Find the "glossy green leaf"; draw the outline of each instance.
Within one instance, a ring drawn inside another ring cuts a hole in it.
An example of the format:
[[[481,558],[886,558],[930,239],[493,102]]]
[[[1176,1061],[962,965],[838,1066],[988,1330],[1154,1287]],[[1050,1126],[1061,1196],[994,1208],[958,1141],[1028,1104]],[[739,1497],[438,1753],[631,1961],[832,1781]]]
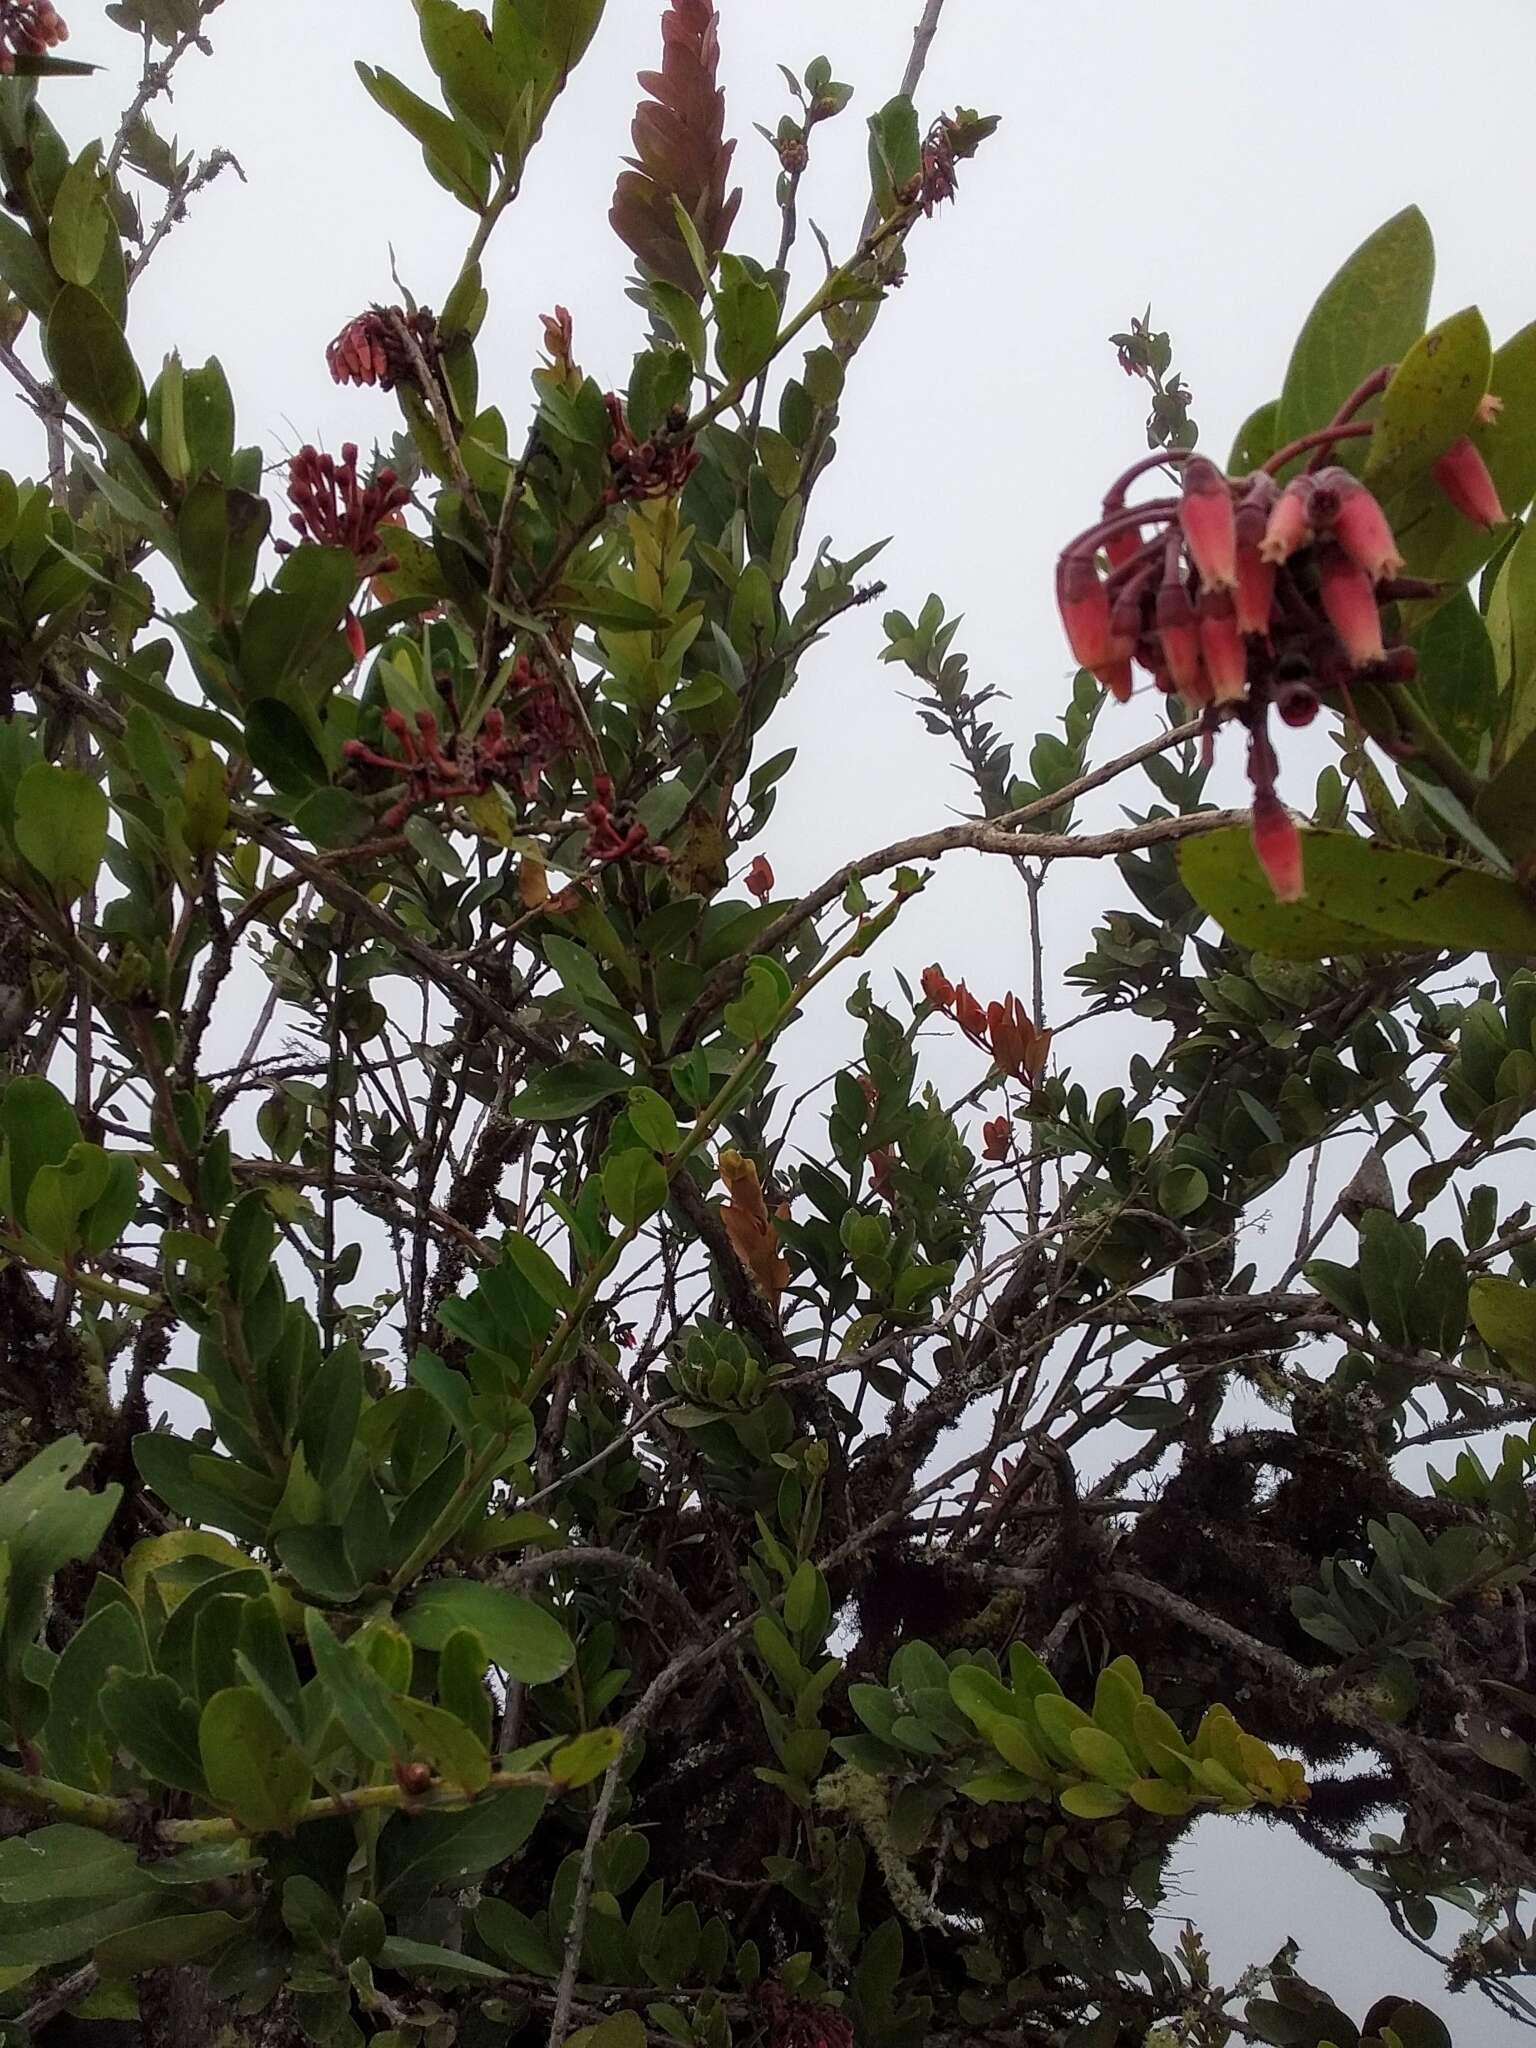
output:
[[[102,1691],[101,1712],[118,1744],[133,1756],[150,1779],[177,1789],[206,1796],[207,1788],[198,1737],[199,1712],[170,1677],[118,1670],[112,1673]]]
[[[650,1151],[632,1146],[610,1159],[603,1173],[603,1193],[611,1213],[620,1224],[629,1229],[638,1228],[666,1204],[668,1185],[665,1169]]]
[[[1387,498],[1426,470],[1472,426],[1492,371],[1492,347],[1485,320],[1475,306],[1450,316],[1419,338],[1403,359],[1383,395],[1365,466],[1364,480],[1380,498]]]
[[[87,287],[94,281],[101,264],[111,227],[101,163],[102,148],[99,141],[88,144],[66,172],[54,200],[49,223],[49,253],[54,269],[66,283]]]
[[[35,762],[23,775],[16,789],[13,831],[17,847],[30,864],[69,902],[80,898],[94,885],[106,849],[109,823],[108,799],[100,785],[86,774],[48,762]]]
[[[65,283],[54,298],[44,328],[44,350],[54,376],[64,394],[94,425],[110,431],[125,431],[137,421],[144,399],[143,384],[119,322],[100,298],[80,284]]]
[[[219,619],[230,617],[248,595],[272,517],[267,502],[249,493],[205,479],[194,485],[181,504],[176,523],[177,550],[183,580],[189,592]]]
[[[604,1060],[583,1060],[550,1071],[538,1077],[508,1104],[507,1114],[532,1121],[555,1122],[575,1117],[628,1086],[628,1078],[616,1067]]]
[[[1240,944],[1281,959],[1316,960],[1341,955],[1444,948],[1459,952],[1494,950],[1523,956],[1536,954],[1536,910],[1511,880],[1408,849],[1379,845],[1347,833],[1314,831],[1303,834],[1307,895],[1295,905],[1276,902],[1243,827],[1228,827],[1184,841],[1179,856],[1180,875],[1193,897]]]
[[[1418,207],[1410,206],[1387,221],[1353,252],[1325,288],[1302,327],[1287,370],[1276,419],[1277,447],[1328,423],[1345,398],[1376,368],[1401,361],[1424,330],[1434,272],[1434,249],[1428,225]]]
[[[203,1709],[199,1724],[199,1748],[210,1797],[254,1834],[290,1828],[310,1796],[312,1773],[307,1761],[291,1742],[258,1692],[248,1687],[235,1687],[216,1694]]]
[[[1483,1342],[1496,1352],[1520,1378],[1536,1380],[1536,1291],[1510,1276],[1483,1274],[1472,1281],[1467,1299],[1472,1322]]]
[[[405,1740],[390,1692],[370,1663],[351,1644],[338,1641],[328,1621],[314,1608],[305,1609],[305,1632],[318,1680],[331,1707],[350,1740],[364,1757],[375,1763],[388,1763],[405,1752]]]
[[[468,1629],[479,1637],[490,1657],[509,1676],[530,1684],[548,1683],[568,1669],[576,1653],[569,1637],[552,1615],[527,1599],[476,1580],[436,1580],[421,1590],[400,1620],[411,1641],[426,1650],[440,1650],[455,1632]]]

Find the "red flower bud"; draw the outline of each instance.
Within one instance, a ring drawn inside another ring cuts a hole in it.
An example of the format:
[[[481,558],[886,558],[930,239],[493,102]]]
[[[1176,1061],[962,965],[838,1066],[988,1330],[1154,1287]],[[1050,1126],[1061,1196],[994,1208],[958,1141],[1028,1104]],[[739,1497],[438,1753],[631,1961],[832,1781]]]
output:
[[[1009,994],[1003,1002],[989,1005],[987,1015],[990,1049],[1000,1071],[1033,1087],[1037,1086],[1043,1073],[1052,1033],[1038,1029],[1015,995]]]
[[[1291,814],[1272,791],[1260,791],[1255,794],[1252,810],[1251,833],[1254,850],[1277,899],[1282,902],[1296,902],[1305,895],[1305,884],[1301,835]]]
[[[1472,523],[1491,529],[1504,523],[1507,516],[1501,504],[1495,484],[1479,451],[1469,438],[1463,436],[1434,464],[1433,473],[1436,483],[1457,512]]]
[[[745,888],[761,903],[765,902],[775,886],[775,877],[771,865],[765,856],[759,854],[751,864],[745,877]]]
[[[1202,665],[1199,628],[1194,607],[1181,582],[1164,582],[1158,593],[1156,615],[1157,629],[1170,679],[1181,696],[1193,706],[1210,702],[1211,691]]]
[[[1342,468],[1330,468],[1318,474],[1317,482],[1337,495],[1337,509],[1331,526],[1336,540],[1355,564],[1377,582],[1396,574],[1403,567],[1403,558],[1397,548],[1392,530],[1375,496]]]
[[[1309,725],[1315,717],[1319,707],[1318,699],[1309,684],[1299,681],[1282,683],[1276,690],[1274,700],[1282,721],[1290,727],[1299,728]]]
[[[955,1001],[955,988],[947,979],[938,965],[934,964],[925,969],[921,977],[921,986],[924,997],[937,1008],[947,1012]]]
[[[1201,652],[1213,699],[1218,703],[1238,701],[1245,695],[1247,684],[1247,656],[1243,637],[1239,630],[1232,597],[1225,591],[1203,593],[1199,609],[1199,635]]]
[[[1419,664],[1416,651],[1412,647],[1402,646],[1387,650],[1385,658],[1378,671],[1380,680],[1387,682],[1412,682],[1418,674]]]
[[[1311,520],[1313,485],[1311,477],[1302,476],[1293,480],[1281,494],[1270,512],[1259,551],[1266,563],[1281,564],[1313,538]]]
[[[1193,456],[1184,465],[1180,521],[1189,553],[1203,584],[1210,589],[1230,589],[1236,584],[1236,547],[1234,507],[1228,481],[1207,457]]]
[[[1320,594],[1323,608],[1353,666],[1358,669],[1384,660],[1380,615],[1371,578],[1338,547],[1330,546],[1319,551]]]
[[[360,664],[365,658],[367,651],[367,643],[362,624],[355,614],[349,609],[346,614],[344,623],[347,642],[355,664]]]
[[[1112,658],[1109,599],[1105,586],[1091,558],[1082,554],[1062,556],[1057,571],[1057,600],[1069,644],[1078,665],[1096,671]]]
[[[1012,1147],[1012,1135],[1011,1120],[1005,1115],[983,1124],[983,1157],[990,1161],[999,1162],[1007,1159]]]

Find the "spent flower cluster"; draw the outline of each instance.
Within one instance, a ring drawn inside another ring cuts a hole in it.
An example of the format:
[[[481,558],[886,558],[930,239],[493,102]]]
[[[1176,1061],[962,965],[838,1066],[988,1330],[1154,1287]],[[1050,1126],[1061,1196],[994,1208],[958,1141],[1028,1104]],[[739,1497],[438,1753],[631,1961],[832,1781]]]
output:
[[[41,57],[68,39],[69,31],[63,18],[49,0],[0,0],[0,77],[14,74],[17,58]]]
[[[1033,1088],[1038,1086],[1045,1069],[1052,1036],[1051,1030],[1038,1028],[1015,994],[985,1006],[970,992],[964,981],[952,985],[937,964],[925,969],[920,980],[923,994],[937,1009],[952,1017],[966,1037],[991,1056],[1000,1072]]]
[[[326,362],[335,383],[376,386],[388,393],[398,385],[417,386],[420,381],[419,369],[405,337],[409,336],[430,367],[438,352],[436,317],[426,307],[406,312],[375,306],[353,318],[326,348]]]

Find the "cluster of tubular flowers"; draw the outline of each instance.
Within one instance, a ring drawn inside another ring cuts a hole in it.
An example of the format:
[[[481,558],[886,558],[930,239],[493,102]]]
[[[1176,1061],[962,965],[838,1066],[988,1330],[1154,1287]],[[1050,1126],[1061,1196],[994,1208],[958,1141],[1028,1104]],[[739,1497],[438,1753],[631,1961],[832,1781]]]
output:
[[[1134,663],[1149,672],[1157,687],[1207,715],[1208,735],[1223,719],[1236,719],[1247,730],[1254,848],[1278,898],[1294,902],[1304,893],[1301,837],[1276,791],[1277,760],[1268,734],[1271,709],[1289,726],[1305,726],[1316,715],[1321,691],[1352,711],[1352,683],[1401,684],[1414,679],[1417,658],[1395,631],[1392,607],[1401,600],[1434,596],[1439,586],[1401,575],[1403,560],[1388,520],[1373,494],[1348,469],[1328,460],[1336,441],[1373,432],[1350,415],[1387,381],[1384,371],[1360,388],[1330,427],[1280,452],[1251,476],[1231,480],[1204,456],[1167,451],[1137,463],[1111,487],[1099,520],[1064,549],[1057,570],[1057,602],[1073,655],[1121,702],[1132,694]],[[1464,437],[1435,464],[1434,479],[1459,513],[1487,528],[1504,522],[1497,492],[1474,442]],[[1178,470],[1178,492],[1128,506],[1126,488],[1146,471],[1164,464]],[[1314,464],[1282,486],[1277,475],[1311,449]],[[1485,419],[1495,417],[1498,401],[1485,399]]]
[[[397,831],[414,812],[462,798],[480,796],[496,785],[530,800],[545,770],[573,744],[576,727],[557,688],[546,678],[540,678],[523,657],[511,678],[519,693],[506,711],[497,706],[487,711],[473,738],[454,730],[445,735],[437,715],[422,710],[413,725],[397,709],[384,712],[382,723],[401,749],[398,757],[383,754],[359,739],[346,742],[343,750],[349,760],[403,781],[404,791],[380,821],[385,831]],[[459,716],[450,692],[445,692],[447,713],[456,726]]]
[[[309,446],[303,447],[290,463],[288,497],[294,509],[289,523],[303,539],[352,552],[367,574],[386,572],[396,564],[379,532],[409,500],[409,494],[392,469],[381,469],[373,481],[364,485],[359,474],[357,445],[344,444],[340,461]]]
[[[405,337],[409,335],[430,369],[437,356],[436,319],[426,307],[407,313],[376,306],[353,318],[326,348],[326,362],[335,383],[377,386],[388,393],[398,384],[420,385],[418,362]]]
[[[12,75],[18,57],[34,58],[46,55],[49,50],[68,39],[69,32],[65,21],[49,0],[0,0],[0,76]]]
[[[669,415],[664,431],[640,443],[630,426],[622,398],[611,392],[605,398],[612,437],[608,453],[612,480],[605,494],[608,504],[631,503],[680,493],[701,459],[692,441],[680,437],[687,422],[686,410],[678,409]]]
[[[966,1037],[991,1056],[1000,1072],[1035,1089],[1043,1076],[1052,1036],[1051,1030],[1038,1028],[1015,994],[985,1006],[969,991],[964,981],[952,985],[938,965],[931,965],[921,975],[921,988],[927,1000],[957,1023]]]

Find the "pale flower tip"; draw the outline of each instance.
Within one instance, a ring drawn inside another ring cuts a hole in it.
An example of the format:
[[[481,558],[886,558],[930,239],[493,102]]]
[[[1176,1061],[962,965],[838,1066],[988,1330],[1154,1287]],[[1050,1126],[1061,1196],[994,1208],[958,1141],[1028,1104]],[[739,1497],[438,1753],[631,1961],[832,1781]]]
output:
[[[1484,395],[1479,402],[1476,415],[1477,424],[1491,426],[1497,423],[1504,409],[1504,400],[1499,396],[1490,392]]]

